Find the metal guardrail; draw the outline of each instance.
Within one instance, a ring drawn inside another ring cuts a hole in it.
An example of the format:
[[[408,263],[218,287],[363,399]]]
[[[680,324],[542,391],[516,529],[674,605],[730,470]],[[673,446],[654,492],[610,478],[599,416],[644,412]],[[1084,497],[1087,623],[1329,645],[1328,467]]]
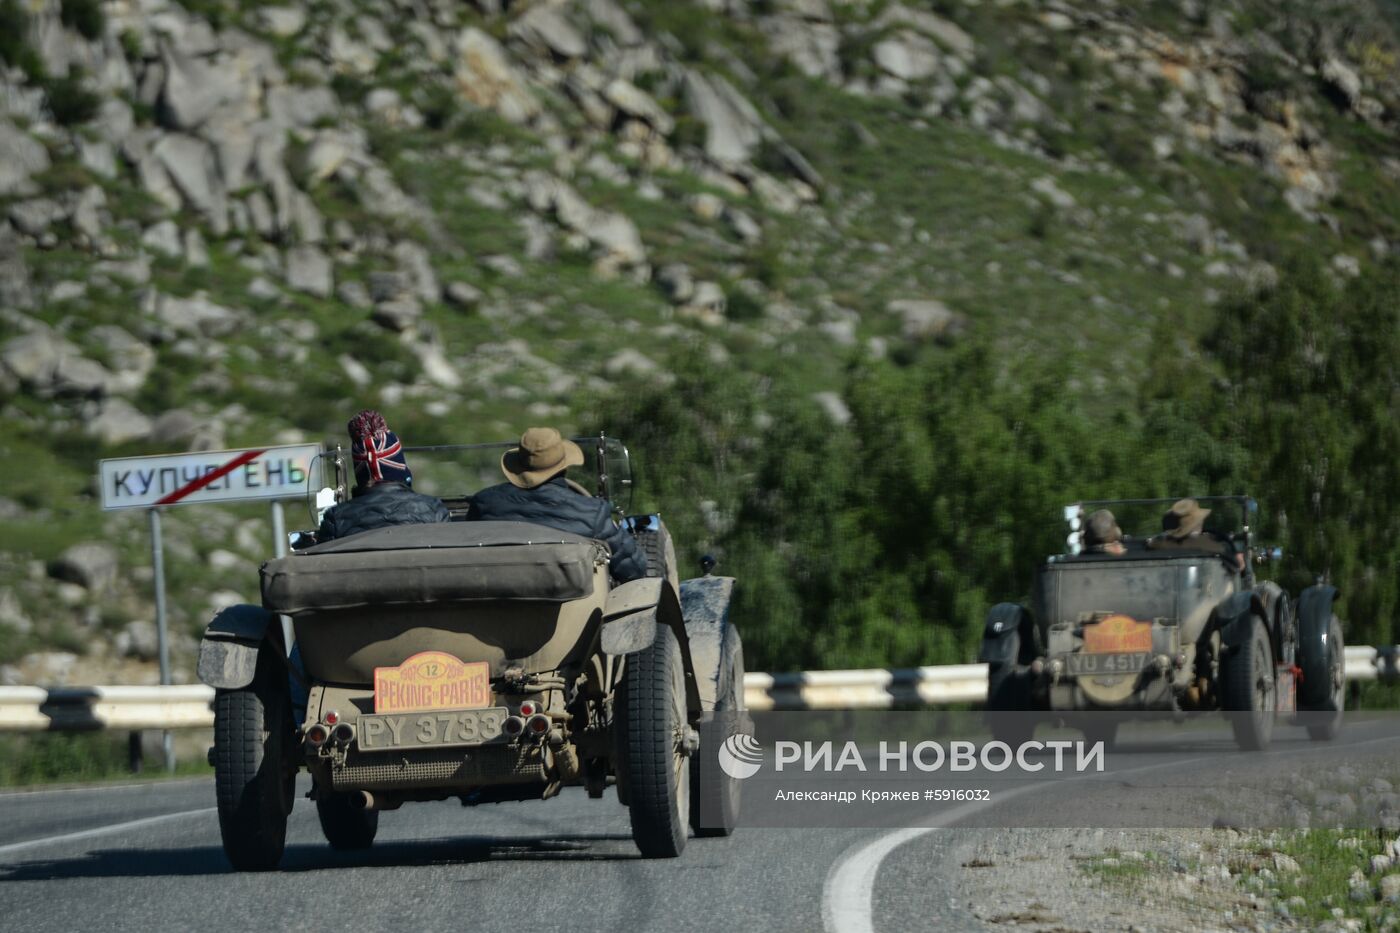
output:
[[[174,686],[0,687],[0,731],[165,730],[212,726],[212,688],[199,684]],[[916,668],[747,674],[744,685],[746,705],[752,711],[819,709],[876,709],[901,706],[984,702],[987,672],[985,663]],[[1400,679],[1400,646],[1346,648],[1345,669],[1348,682]]]

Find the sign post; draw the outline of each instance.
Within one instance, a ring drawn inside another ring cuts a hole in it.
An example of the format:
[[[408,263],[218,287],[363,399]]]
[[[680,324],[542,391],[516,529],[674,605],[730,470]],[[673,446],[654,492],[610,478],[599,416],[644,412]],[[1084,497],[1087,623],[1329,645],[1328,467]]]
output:
[[[149,509],[161,684],[171,683],[160,508],[181,504],[273,500],[274,552],[278,557],[286,554],[285,523],[280,500],[303,494],[313,461],[320,453],[320,448],[315,444],[189,453],[103,460],[98,464],[103,511],[138,508]],[[165,731],[162,738],[166,769],[175,769],[171,732]]]
[[[149,510],[153,565],[153,583],[155,591],[156,623],[157,628],[160,683],[165,686],[171,684],[169,657],[168,629],[165,594],[161,516],[158,509],[153,508]],[[173,773],[175,766],[172,733],[166,729],[162,734],[162,749],[165,769]]]

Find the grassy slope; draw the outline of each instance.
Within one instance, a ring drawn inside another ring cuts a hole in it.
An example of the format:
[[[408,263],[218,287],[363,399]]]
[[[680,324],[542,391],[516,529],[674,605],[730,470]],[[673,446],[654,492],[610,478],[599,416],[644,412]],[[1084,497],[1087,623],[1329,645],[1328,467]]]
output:
[[[982,5],[947,9],[980,43],[979,72],[1011,75],[1022,58],[1053,76],[1051,103],[1066,126],[1056,147],[1098,168],[1085,170],[999,147],[982,131],[917,115],[917,102],[861,99],[799,76],[765,52],[754,29],[701,12],[693,5],[648,1],[638,9],[644,27],[677,35],[687,55],[726,70],[715,43],[755,66],[751,93],[783,135],[812,160],[828,181],[823,210],[831,224],[767,214],[753,202],[742,205],[766,224],[765,243],[752,248],[717,230],[722,246],[696,237],[686,197],[705,187],[687,174],[659,173],[662,201],[581,176],[574,183],[593,203],[624,210],[639,223],[655,266],[678,260],[726,283],[752,276],[820,321],[815,305],[824,294],[859,314],[859,336],[893,336],[899,328],[883,309],[892,297],[937,297],[967,315],[972,327],[998,339],[1012,374],[1020,358],[1065,354],[1103,377],[1089,388],[1132,392],[1162,320],[1190,335],[1207,320],[1205,258],[1172,234],[1167,214],[1202,212],[1264,259],[1306,244],[1358,253],[1376,231],[1395,236],[1400,186],[1373,170],[1389,139],[1336,114],[1323,127],[1341,154],[1343,236],[1333,241],[1282,207],[1278,186],[1248,168],[1197,155],[1158,165],[1146,152],[1158,124],[1155,93],[1109,89],[1135,112],[1104,117],[1081,86],[1100,77],[1057,38],[1011,43],[1031,23],[1029,11]],[[375,403],[416,443],[497,439],[512,434],[539,400],[578,414],[594,401],[587,387],[542,398],[539,374],[512,370],[478,382],[483,346],[518,338],[559,371],[593,375],[619,346],[634,346],[661,362],[701,341],[723,344],[733,367],[770,374],[806,393],[833,386],[849,352],[808,328],[777,340],[766,337],[760,310],[735,301],[735,324],[717,334],[683,327],[656,335],[671,313],[656,288],[623,280],[599,282],[579,257],[523,263],[524,276],[505,280],[479,262],[484,254],[520,252],[519,208],[483,208],[463,192],[469,181],[492,181],[439,154],[446,145],[510,144],[518,171],[549,164],[541,138],[488,117],[466,114],[439,130],[373,131],[373,146],[406,188],[435,209],[442,235],[431,243],[440,277],[476,283],[505,314],[497,317],[435,305],[426,312],[468,385],[444,415],[424,413],[422,398],[389,403],[349,385],[335,358],[349,352],[371,366],[379,383],[412,380],[412,355],[366,322],[367,312],[296,294],[274,302],[252,300],[245,290],[255,276],[222,243],[212,242],[210,268],[191,271],[157,260],[153,286],[178,295],[205,289],[213,300],[251,311],[255,324],[226,338],[221,362],[161,347],[158,368],[136,402],[149,413],[183,403],[211,413],[241,407],[227,434],[229,446],[262,443],[289,427],[314,438],[335,437],[348,410]],[[38,512],[9,525],[0,585],[21,585],[29,559],[48,560],[76,541],[98,535],[118,541],[132,566],[144,564],[144,527],[137,516],[97,516],[90,479],[98,457],[157,452],[150,443],[104,449],[81,435],[77,408],[17,397],[6,415],[13,427],[0,441],[9,497]],[[177,511],[171,521],[176,617],[191,632],[203,622],[202,598],[218,585],[251,592],[251,578],[209,573],[199,562],[237,523],[266,514],[260,507]],[[82,335],[94,323],[134,324],[139,290],[119,283],[36,315],[51,324],[77,318],[76,342],[101,357]],[[0,627],[0,661],[42,644],[83,644],[64,611],[42,586],[24,587],[36,633],[20,638]],[[27,255],[40,282],[86,278],[90,257],[61,248]],[[118,216],[151,218],[158,213],[126,176],[103,184]],[[346,193],[327,187],[314,192],[323,213],[365,225],[381,221]],[[312,321],[319,333],[306,359],[287,358],[286,321]],[[1069,211],[1051,210],[1029,185],[1047,175],[1078,201]],[[59,160],[49,177],[52,188],[87,179],[73,162]],[[142,586],[133,584],[118,619],[141,614]],[[338,266],[337,277],[365,277],[373,265]],[[878,142],[862,145],[852,128],[858,121]],[[207,388],[209,370],[224,373],[223,385]]]

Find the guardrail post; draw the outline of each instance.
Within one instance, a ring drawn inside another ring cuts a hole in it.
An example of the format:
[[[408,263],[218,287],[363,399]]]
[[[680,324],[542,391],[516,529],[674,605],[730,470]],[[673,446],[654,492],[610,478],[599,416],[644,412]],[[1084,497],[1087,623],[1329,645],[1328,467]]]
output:
[[[129,769],[132,774],[140,774],[143,769],[144,759],[142,741],[142,735],[140,731],[131,731],[128,735],[128,753]]]

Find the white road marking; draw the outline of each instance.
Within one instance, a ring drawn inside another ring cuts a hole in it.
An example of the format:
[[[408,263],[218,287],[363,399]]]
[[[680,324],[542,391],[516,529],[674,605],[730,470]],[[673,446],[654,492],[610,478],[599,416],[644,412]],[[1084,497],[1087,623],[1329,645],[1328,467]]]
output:
[[[146,780],[108,783],[83,783],[52,786],[32,786],[0,790],[0,803],[15,798],[83,792],[141,789],[177,787],[207,781],[209,777],[191,777],[189,778],[155,778]]]
[[[873,933],[873,889],[881,864],[886,856],[903,845],[978,811],[1020,796],[1042,787],[1041,783],[1031,783],[1019,788],[998,792],[992,800],[964,804],[944,813],[931,825],[898,830],[852,846],[833,864],[823,887],[822,910],[823,927],[829,933]],[[1199,758],[1151,765],[1103,775],[1110,778],[1168,767],[1178,767],[1209,759]],[[1068,780],[1084,780],[1100,776],[1095,773]]]
[[[213,814],[217,812],[217,807],[204,808],[150,817],[69,833],[44,837],[6,845],[0,846],[0,856],[6,855],[39,847],[99,837],[152,826],[191,816]]]

